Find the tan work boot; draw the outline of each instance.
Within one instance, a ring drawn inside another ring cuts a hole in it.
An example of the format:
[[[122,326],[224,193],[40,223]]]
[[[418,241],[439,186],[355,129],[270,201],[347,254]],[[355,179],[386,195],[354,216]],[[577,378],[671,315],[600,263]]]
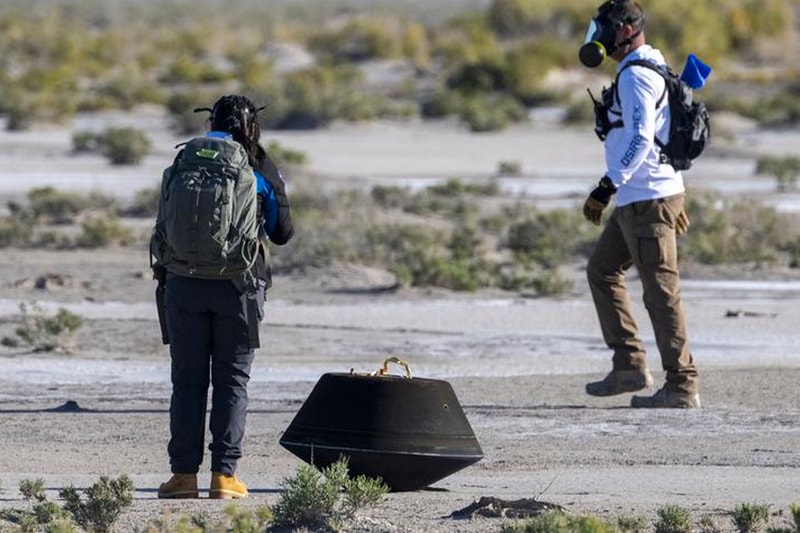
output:
[[[160,485],[158,491],[158,499],[183,499],[198,498],[197,478],[196,474],[173,474],[171,478],[166,482]]]
[[[586,384],[586,393],[590,395],[603,397],[625,393],[638,391],[653,385],[653,379],[649,371],[645,370],[612,370],[603,380]]]
[[[218,472],[212,472],[211,482],[209,492],[209,498],[214,499],[226,499],[243,498],[247,497],[248,493],[246,485],[237,479],[235,475],[229,475]]]
[[[669,391],[664,386],[652,396],[633,396],[631,400],[631,407],[638,408],[701,408],[701,403],[698,393],[689,393]]]

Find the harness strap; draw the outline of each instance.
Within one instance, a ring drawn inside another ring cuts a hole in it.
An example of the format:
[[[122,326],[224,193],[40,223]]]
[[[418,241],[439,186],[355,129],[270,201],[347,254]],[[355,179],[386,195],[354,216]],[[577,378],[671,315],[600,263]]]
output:
[[[664,67],[660,67],[649,61],[638,59],[640,60],[632,60],[625,64],[622,69],[618,72],[614,82],[614,98],[616,103],[621,107],[621,103],[619,99],[618,88],[618,80],[623,71],[633,66],[641,66],[657,73],[664,79],[665,83],[664,90],[656,104],[657,109],[661,107],[664,100],[668,93],[668,74],[664,71]],[[669,164],[671,159],[663,152],[667,145],[654,135],[654,142],[660,149],[659,159],[662,164]],[[611,129],[619,127],[623,127],[624,123],[621,119],[610,124]]]
[[[667,81],[667,74],[663,71],[661,67],[657,66],[653,63],[645,60],[631,60],[618,72],[614,82],[614,94],[616,103],[621,106],[618,91],[618,81],[622,72],[633,66],[641,66],[660,74],[665,81],[665,87],[656,105],[658,109],[662,104],[668,92]]]

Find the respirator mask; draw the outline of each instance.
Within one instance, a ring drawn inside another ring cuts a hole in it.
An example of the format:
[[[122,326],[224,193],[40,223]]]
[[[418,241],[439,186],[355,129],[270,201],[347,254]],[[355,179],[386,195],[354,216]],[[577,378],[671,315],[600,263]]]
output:
[[[604,4],[600,7],[598,16],[591,21],[588,27],[585,40],[579,51],[579,59],[584,66],[591,68],[599,67],[607,56],[611,55],[620,48],[630,43],[641,34],[641,29],[622,42],[616,43],[616,37],[618,30],[626,24],[635,24],[643,22],[644,14],[634,17],[620,18],[613,13],[622,7],[622,2],[611,1]]]

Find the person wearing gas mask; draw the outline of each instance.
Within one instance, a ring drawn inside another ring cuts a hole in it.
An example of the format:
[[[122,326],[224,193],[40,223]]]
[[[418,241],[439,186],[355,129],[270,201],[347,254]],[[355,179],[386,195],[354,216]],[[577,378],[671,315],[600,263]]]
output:
[[[579,53],[579,59],[586,67],[597,68],[607,56],[618,62],[616,82],[595,102],[596,132],[604,143],[606,172],[585,202],[582,213],[593,224],[600,225],[604,211],[613,198],[616,204],[588,262],[587,277],[605,342],[613,351],[612,370],[603,380],[586,384],[586,393],[595,396],[609,396],[639,391],[651,386],[653,379],[648,369],[645,350],[632,310],[624,278],[631,266],[636,266],[643,288],[643,299],[652,324],[666,379],[665,385],[652,396],[633,395],[630,406],[649,408],[700,408],[697,370],[688,344],[686,322],[680,295],[676,235],[688,230],[689,221],[684,211],[684,185],[682,176],[662,156],[658,140],[668,139],[670,114],[664,78],[653,70],[629,63],[638,59],[665,66],[661,52],[645,43],[645,16],[640,4],[630,0],[612,0],[602,4],[589,27],[586,40]]]

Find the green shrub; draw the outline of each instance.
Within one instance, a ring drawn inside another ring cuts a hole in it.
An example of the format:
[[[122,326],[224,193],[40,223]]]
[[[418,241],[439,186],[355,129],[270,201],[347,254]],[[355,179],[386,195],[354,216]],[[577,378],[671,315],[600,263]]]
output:
[[[514,161],[499,161],[497,168],[497,176],[503,176],[514,177],[521,176],[523,173],[522,165],[521,161],[516,160]]]
[[[795,531],[800,532],[800,503],[794,503],[790,505],[790,510],[792,517],[794,525]]]
[[[701,518],[699,522],[699,527],[700,533],[722,533],[722,530],[717,524],[713,517],[706,515]]]
[[[151,187],[136,191],[132,204],[125,212],[128,216],[141,217],[152,217],[156,216],[158,209],[160,197],[160,187]]]
[[[234,533],[263,533],[267,524],[273,521],[274,516],[271,510],[268,506],[261,506],[254,510],[246,510],[239,508],[237,505],[233,504],[228,506],[224,509],[224,513],[228,521],[228,528],[225,530]]]
[[[42,502],[46,500],[45,488],[43,479],[39,478],[34,480],[26,479],[19,482],[19,493],[27,500]]]
[[[586,253],[594,240],[595,232],[581,223],[580,214],[571,210],[553,210],[534,213],[523,218],[512,220],[502,245],[512,251],[517,259],[524,263],[535,262],[549,268],[557,266],[572,258]]]
[[[593,123],[595,119],[594,106],[588,94],[585,99],[581,99],[571,102],[567,107],[564,118],[564,122],[569,125],[573,125],[577,124],[581,125]]]
[[[479,97],[468,98],[460,112],[460,117],[469,127],[472,132],[489,132],[501,130],[513,122],[519,122],[527,119],[527,109],[517,100],[508,96],[491,95],[485,98]]]
[[[214,524],[210,524],[205,513],[189,516],[185,515],[181,515],[175,520],[171,513],[167,512],[164,516],[150,520],[145,526],[141,533],[204,533],[207,531],[215,531]],[[217,530],[222,531],[228,531],[227,525],[220,524]],[[263,532],[264,528],[259,531]]]
[[[540,266],[527,264],[523,266],[516,264],[503,266],[498,269],[499,287],[505,290],[525,291],[532,290],[536,296],[557,296],[565,294],[572,290],[574,284],[571,278],[563,274],[559,269],[541,268]]]
[[[431,97],[421,103],[420,112],[423,117],[432,119],[445,117],[458,114],[464,106],[464,97],[461,91],[440,89],[434,93]]]
[[[293,194],[292,199],[296,215],[297,239],[278,258],[282,265],[324,264],[336,260],[378,266],[392,272],[400,284],[410,286],[432,286],[469,291],[485,287],[501,287],[508,290],[533,290],[539,295],[556,295],[571,290],[572,282],[557,266],[584,254],[596,230],[582,223],[579,213],[568,210],[540,213],[519,207],[504,209],[501,213],[481,218],[486,198],[498,194],[499,186],[496,178],[480,182],[469,182],[453,178],[415,193],[399,187],[374,187],[369,197],[354,193],[337,196]],[[535,228],[541,235],[541,243],[554,242],[551,250],[533,249],[544,245],[531,241],[529,253],[520,252],[510,267],[508,247],[502,247],[507,227],[527,218],[541,217]],[[427,217],[418,221],[404,214],[402,223],[380,223],[377,207],[401,210],[408,214]],[[433,214],[437,215],[434,224],[428,216]],[[497,202],[502,205],[503,197],[498,197]]]
[[[231,76],[217,69],[212,65],[197,58],[185,56],[178,56],[173,58],[171,62],[159,79],[160,83],[167,85],[178,85],[212,83],[225,81]]]
[[[689,232],[678,241],[683,258],[707,264],[730,264],[753,263],[760,265],[775,263],[781,259],[780,253],[791,255],[794,246],[800,236],[797,219],[787,215],[779,214],[774,208],[748,200],[719,200],[712,196],[696,194],[688,196],[687,211],[692,224]]]
[[[644,533],[649,531],[650,521],[645,516],[621,516],[616,518],[616,525],[621,533]]]
[[[301,166],[309,163],[309,157],[305,152],[294,150],[284,147],[278,142],[274,140],[268,143],[267,150],[268,154],[275,160],[277,164],[285,164]]]
[[[356,69],[349,66],[318,66],[306,70],[291,72],[281,82],[281,93],[277,100],[282,104],[272,109],[268,108],[261,115],[268,126],[280,129],[312,129],[326,126],[336,119],[352,121],[367,120],[384,116],[387,110],[392,111],[385,98],[363,88],[363,75]]]
[[[20,491],[25,499],[37,501],[29,510],[7,509],[0,511],[0,518],[16,524],[16,531],[24,532],[45,531],[49,533],[78,533],[77,521],[81,526],[81,531],[92,531],[98,533],[105,533],[110,531],[122,508],[130,506],[133,496],[133,485],[127,477],[123,476],[117,480],[110,480],[100,477],[100,482],[85,490],[86,500],[82,501],[76,490],[70,486],[59,493],[67,501],[63,507],[56,503],[47,501],[44,491],[44,481],[40,479],[32,480],[23,480],[20,484]]]
[[[282,528],[308,528],[312,529],[325,528],[337,530],[345,520],[352,519],[356,511],[362,508],[376,505],[381,502],[389,489],[381,480],[359,476],[355,478],[348,477],[347,459],[341,459],[335,463],[321,470],[306,464],[299,466],[294,476],[284,480],[282,484],[284,491],[274,510],[274,526]]]
[[[349,518],[354,517],[357,511],[367,508],[375,507],[384,501],[386,495],[389,490],[388,486],[382,482],[381,478],[373,478],[363,475],[359,475],[354,477],[348,477],[343,481],[342,498],[342,506],[345,516]]]
[[[218,95],[210,90],[194,89],[193,90],[173,92],[167,99],[166,106],[171,118],[173,129],[180,135],[194,135],[202,133],[209,118],[209,114],[205,112],[194,112],[194,109],[212,106]]]
[[[439,90],[421,104],[421,115],[427,118],[438,118],[456,115],[474,132],[488,132],[502,130],[510,124],[527,120],[528,112],[524,105],[516,98],[504,92],[495,90],[495,85],[501,83],[491,75],[478,70],[471,70],[470,74],[462,73],[465,78],[453,82],[455,89]]]
[[[432,63],[430,38],[426,29],[422,24],[412,22],[408,24],[403,35],[402,48],[403,55],[407,58],[411,60],[416,69],[422,71],[430,69]]]
[[[111,214],[115,213],[117,208],[116,199],[99,192],[92,192],[87,195],[58,190],[50,186],[33,188],[27,193],[28,203],[27,212],[21,208],[17,209],[17,216],[24,217],[29,217],[48,224],[68,224],[74,222],[77,215],[86,210],[102,211]]]
[[[429,188],[415,194],[411,201],[402,208],[404,212],[422,216],[428,216],[432,215],[457,221],[469,217],[477,217],[480,211],[480,207],[475,200],[466,194],[456,194],[449,196],[437,193]]]
[[[484,197],[497,195],[500,191],[498,179],[492,178],[485,182],[466,182],[458,178],[451,178],[440,184],[435,184],[426,188],[426,191],[433,195],[449,198],[459,199],[465,195],[472,195]]]
[[[777,181],[777,188],[779,192],[783,192],[794,189],[800,176],[800,157],[792,156],[785,157],[765,156],[757,159],[756,174],[766,174],[774,176]]]
[[[163,517],[152,520],[143,528],[142,533],[195,533],[216,532],[239,533],[262,533],[273,530],[266,527],[273,521],[273,514],[268,505],[262,505],[252,509],[243,509],[234,503],[225,507],[222,511],[223,516],[213,522],[205,512],[189,516],[181,515],[176,519],[167,511]]]
[[[403,209],[413,201],[413,196],[410,190],[407,188],[396,186],[384,186],[378,185],[371,188],[371,199],[376,202],[379,207],[386,209]]]
[[[32,241],[34,232],[34,226],[33,221],[28,218],[13,217],[4,217],[0,218],[0,247],[19,246],[26,246]]]
[[[403,47],[403,40],[402,29],[392,20],[380,20],[354,19],[337,29],[316,32],[310,39],[308,44],[309,49],[324,60],[336,62],[356,62],[374,59],[384,59],[398,56],[401,52]]]
[[[91,94],[92,98],[83,102],[83,110],[94,109],[115,109],[132,110],[137,105],[146,103],[163,104],[167,97],[163,87],[158,84],[137,68],[126,67],[121,71],[112,75],[102,81]]]
[[[503,47],[501,42],[488,26],[482,13],[475,13],[470,15],[465,15],[448,22],[434,33],[433,44],[433,55],[443,61],[447,72],[453,72],[461,65],[465,63],[498,62],[503,60]]]
[[[616,533],[614,525],[593,516],[572,516],[554,511],[548,511],[529,519],[506,524],[501,528],[501,533]]]
[[[49,186],[31,189],[27,195],[30,213],[36,219],[44,220],[49,223],[58,224],[64,224],[72,222],[77,214],[86,208],[86,202],[80,195],[73,193],[61,191]]]
[[[556,68],[569,69],[575,67],[575,52],[572,48],[564,46],[563,38],[556,36],[543,38],[529,42],[525,42],[510,49],[506,55],[506,90],[508,94],[529,107],[556,102],[564,103],[570,92],[560,91],[547,88],[544,83],[549,72]]]
[[[72,148],[73,152],[77,153],[96,152],[100,150],[101,136],[95,132],[87,131],[78,131],[73,133],[72,138]]]
[[[126,127],[120,128],[109,128],[103,133],[101,143],[103,152],[107,159],[114,165],[135,165],[140,163],[149,152],[152,144],[145,132],[134,128]]]
[[[102,217],[90,217],[81,224],[81,232],[76,238],[75,242],[76,246],[88,248],[94,248],[105,247],[114,244],[124,246],[133,243],[133,232],[131,228],[123,225],[117,217],[102,216]]]
[[[507,87],[507,82],[502,64],[494,61],[481,61],[483,62],[467,63],[463,64],[448,78],[447,83],[448,88],[452,90],[457,90],[466,96],[471,96],[505,90]]]
[[[42,501],[32,507],[32,511],[35,516],[39,524],[49,524],[57,520],[66,519],[67,524],[73,525],[69,520],[69,515],[61,506],[54,502]],[[52,529],[48,527],[48,533]]]
[[[79,533],[79,529],[69,517],[55,517],[47,524],[46,533]]]
[[[73,73],[67,68],[28,65],[27,69],[6,86],[2,87],[4,95],[3,107],[7,117],[6,129],[10,131],[28,130],[34,123],[62,123],[74,114],[77,94],[76,80]]]
[[[324,194],[299,190],[292,193],[291,198],[296,235],[288,246],[284,247],[276,258],[282,266],[320,266],[329,264],[334,261],[356,262],[371,261],[371,250],[366,243],[365,235],[375,224],[375,213],[364,194],[357,191],[340,191],[335,194]]]
[[[769,506],[760,504],[750,503],[743,503],[736,506],[733,511],[732,522],[737,531],[741,533],[755,533],[762,530],[767,524],[769,520]]]
[[[692,529],[692,522],[691,515],[688,509],[678,505],[665,505],[657,510],[658,519],[655,524],[655,533],[691,533]]]
[[[124,509],[130,506],[133,500],[134,486],[132,480],[124,475],[118,478],[110,478],[103,475],[98,482],[84,490],[84,499],[74,487],[69,486],[60,491],[60,497],[66,501],[64,508],[70,512],[77,524],[85,529],[100,533],[108,533]]]
[[[74,333],[83,325],[83,318],[61,307],[54,316],[47,316],[41,308],[35,303],[29,305],[23,302],[19,304],[22,314],[22,325],[16,328],[15,333],[20,340],[37,352],[44,351],[57,351],[70,352],[74,345]],[[13,339],[4,339],[4,344],[13,346]]]
[[[503,36],[510,36],[521,35],[529,31],[535,16],[536,3],[529,0],[493,0],[487,12],[487,16],[489,23],[494,31]]]
[[[475,249],[479,242],[475,237],[474,229],[464,226],[458,226],[450,233],[433,232],[424,226],[402,225],[386,225],[372,228],[367,233],[367,248],[373,250],[373,255],[370,259],[386,266],[396,277],[399,283],[414,286],[436,286],[456,290],[471,291],[489,284],[490,268]]]
[[[16,527],[13,531],[21,533],[34,533],[38,531],[40,525],[36,516],[33,512],[16,509],[2,509],[0,512],[0,519],[15,524]]]

